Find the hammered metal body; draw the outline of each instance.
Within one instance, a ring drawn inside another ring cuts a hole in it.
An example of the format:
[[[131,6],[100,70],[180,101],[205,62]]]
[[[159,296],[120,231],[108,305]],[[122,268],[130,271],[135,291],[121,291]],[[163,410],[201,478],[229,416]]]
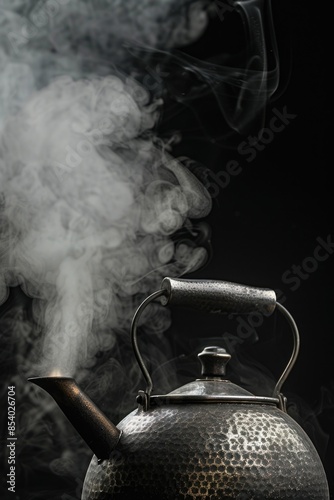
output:
[[[204,403],[200,404],[181,404],[163,405],[144,411],[140,408],[129,414],[117,427],[123,431],[118,446],[108,459],[99,464],[94,455],[87,472],[81,500],[133,500],[138,499],[153,500],[226,500],[230,499],[247,500],[329,500],[326,476],[318,455],[308,436],[294,420],[274,405],[223,403]]]

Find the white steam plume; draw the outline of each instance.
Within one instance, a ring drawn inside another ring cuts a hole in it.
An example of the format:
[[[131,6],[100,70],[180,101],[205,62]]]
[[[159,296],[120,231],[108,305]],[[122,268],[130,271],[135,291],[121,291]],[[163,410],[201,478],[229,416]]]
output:
[[[17,297],[16,288],[10,297],[8,311],[0,320],[2,350],[1,361],[21,395],[17,410],[17,426],[21,447],[17,451],[17,490],[23,499],[62,499],[68,478],[74,483],[73,495],[79,499],[82,481],[91,453],[69,424],[58,412],[50,398],[27,383],[27,377],[57,371],[63,374],[72,374],[115,422],[131,409],[140,382],[129,338],[130,320],[139,302],[156,288],[164,275],[183,275],[205,262],[207,251],[194,242],[199,230],[190,220],[209,213],[211,201],[203,186],[190,173],[183,159],[178,160],[172,157],[173,137],[163,142],[156,130],[164,102],[153,94],[151,85],[145,85],[149,56],[135,61],[129,48],[138,44],[163,49],[186,44],[200,36],[208,22],[203,2],[183,0],[143,1],[16,0],[0,2],[0,304],[6,300],[11,286],[20,285],[32,301],[32,310],[23,311],[19,301],[11,310],[12,296]],[[142,342],[143,353],[149,353],[153,368],[167,360],[169,346],[163,334],[171,323],[168,310],[154,303],[143,320],[149,343]],[[163,368],[155,373],[155,382],[166,390],[171,382]],[[52,479],[47,486],[35,483],[35,477]]]
[[[149,94],[131,79],[109,76],[81,80],[61,77],[32,97],[7,123],[1,138],[1,184],[4,195],[3,214],[7,219],[7,230],[2,239],[2,251],[9,265],[4,275],[8,285],[15,284],[19,276],[26,293],[44,301],[45,345],[48,351],[47,361],[50,365],[42,368],[44,372],[51,368],[59,368],[67,374],[74,374],[79,361],[84,367],[99,347],[99,342],[89,339],[90,333],[100,327],[102,317],[112,327],[119,327],[130,319],[134,305],[127,311],[118,303],[140,292],[144,296],[157,286],[160,278],[166,274],[179,275],[199,267],[207,257],[204,248],[176,247],[170,236],[194,218],[204,217],[211,209],[211,200],[204,188],[180,162],[170,156],[167,145],[157,138],[152,129],[156,122],[161,102],[149,102]]]
[[[63,374],[74,374],[93,399],[117,422],[132,406],[139,382],[128,334],[130,321],[138,303],[159,286],[162,276],[181,276],[201,266],[207,257],[207,252],[196,240],[198,226],[192,221],[209,214],[212,199],[187,167],[187,159],[173,157],[173,143],[178,137],[162,140],[157,131],[166,93],[173,93],[174,73],[168,66],[167,76],[152,83],[152,66],[167,59],[173,50],[198,39],[208,24],[207,8],[212,2],[188,0],[40,0],[1,0],[0,5],[0,304],[8,297],[8,287],[18,285],[32,298],[33,319],[25,312],[14,310],[0,320],[1,339],[5,345],[1,357],[20,393],[18,412],[21,448],[18,454],[23,484],[22,499],[60,499],[64,494],[49,485],[37,492],[30,483],[50,471],[68,477],[83,477],[90,452],[55,409],[48,395],[29,386],[25,378],[58,369]],[[226,109],[226,89],[236,96],[231,110],[225,111],[227,121],[235,131],[241,118],[248,123],[256,113],[251,103],[260,78],[260,96],[255,107],[262,109],[263,103],[275,86],[275,76],[268,92],[264,84],[267,69],[264,58],[257,65],[232,68],[229,62],[218,71],[218,65],[181,58],[178,68],[186,66],[191,76],[191,88],[178,99],[182,103],[212,91],[222,109]],[[168,310],[153,303],[142,321],[150,342],[142,342],[143,355],[149,354],[152,370],[168,358],[163,334],[170,324]],[[154,372],[155,381],[166,390],[170,389],[170,372],[163,367]],[[259,0],[235,3],[242,6],[262,4]]]
[[[42,0],[38,2],[34,0],[3,0],[0,5],[0,122],[19,108],[33,91],[44,87],[60,75],[71,75],[77,77],[92,75],[108,75],[123,71],[128,75],[137,73],[136,63],[131,55],[130,47],[144,45],[154,49],[169,49],[187,44],[197,39],[204,31],[208,23],[208,18],[205,8],[208,2],[204,0],[169,0],[159,1],[143,0],[139,2],[132,0]],[[150,54],[145,60],[150,61]]]

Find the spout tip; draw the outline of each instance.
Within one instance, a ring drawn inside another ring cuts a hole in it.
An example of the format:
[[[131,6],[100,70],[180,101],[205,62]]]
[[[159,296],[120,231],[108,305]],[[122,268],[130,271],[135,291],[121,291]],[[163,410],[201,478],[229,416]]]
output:
[[[29,377],[28,381],[40,387],[51,395],[60,408],[97,457],[101,459],[108,458],[111,452],[117,445],[120,435],[120,430],[103,414],[83,391],[79,387],[73,378],[60,376],[48,376],[44,377]]]
[[[73,380],[73,378],[64,376],[52,375],[48,375],[50,376],[33,377],[29,377],[27,380],[30,382],[37,384],[49,381],[58,380],[56,381],[65,380]]]
[[[64,386],[76,386],[74,379],[70,377],[56,376],[46,376],[44,377],[30,377],[26,380],[40,387],[48,392],[50,392]]]

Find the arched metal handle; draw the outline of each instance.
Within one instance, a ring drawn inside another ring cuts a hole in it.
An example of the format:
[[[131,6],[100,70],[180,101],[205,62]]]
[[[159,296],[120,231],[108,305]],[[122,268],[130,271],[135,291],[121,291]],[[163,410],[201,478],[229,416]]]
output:
[[[299,333],[298,328],[292,316],[286,308],[281,304],[277,302],[276,305],[277,309],[281,312],[287,320],[290,326],[293,336],[293,351],[287,365],[284,370],[279,379],[274,389],[273,396],[278,398],[280,403],[280,408],[286,412],[286,400],[281,391],[283,385],[291,371],[297,359],[299,353],[300,345],[300,337]]]
[[[153,389],[153,383],[139,349],[137,339],[137,328],[139,319],[144,309],[153,301],[162,297],[161,303],[164,305],[175,303],[175,294],[173,301],[171,282],[175,283],[177,281],[178,296],[177,304],[183,306],[182,297],[185,297],[184,305],[188,305],[208,311],[207,305],[201,308],[199,300],[195,295],[196,289],[203,300],[203,291],[209,301],[210,307],[209,312],[229,313],[234,312],[245,312],[245,307],[241,304],[244,301],[248,313],[255,310],[262,310],[263,314],[267,316],[277,308],[286,317],[292,331],[294,340],[293,351],[288,363],[278,381],[275,387],[273,396],[279,400],[279,407],[285,411],[285,399],[281,392],[282,387],[293,367],[298,356],[300,345],[300,339],[297,326],[291,314],[278,302],[273,303],[273,298],[272,291],[267,289],[258,289],[244,285],[240,285],[233,283],[208,280],[197,280],[194,287],[194,280],[174,280],[169,278],[165,278],[162,283],[162,289],[153,293],[144,300],[137,309],[133,317],[131,328],[131,339],[135,356],[147,384],[145,391],[141,391],[140,397],[145,401],[141,401],[144,407],[149,407],[149,399]],[[190,295],[186,293],[187,281],[192,291]],[[214,287],[219,288],[219,293],[214,293]],[[182,281],[182,290],[178,285]],[[254,297],[250,297],[250,293],[254,293]],[[214,306],[214,300],[216,300],[216,306]]]
[[[160,290],[153,293],[144,300],[137,309],[133,317],[131,325],[131,339],[134,352],[136,359],[144,377],[146,381],[147,385],[145,393],[150,397],[153,387],[153,383],[150,375],[147,369],[143,359],[139,350],[137,339],[137,327],[140,316],[143,311],[149,303],[158,298],[166,294],[165,290]]]

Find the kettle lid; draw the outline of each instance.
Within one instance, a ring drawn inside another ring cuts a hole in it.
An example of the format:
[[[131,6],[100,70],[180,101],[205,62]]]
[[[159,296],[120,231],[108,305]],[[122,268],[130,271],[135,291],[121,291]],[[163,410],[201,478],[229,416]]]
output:
[[[286,411],[286,399],[281,390],[282,386],[295,363],[299,352],[300,340],[297,326],[291,314],[276,300],[275,292],[226,282],[218,282],[210,280],[172,280],[168,279],[168,285],[167,289],[163,286],[144,300],[137,309],[131,322],[131,338],[135,356],[147,384],[145,391],[139,391],[137,402],[146,410],[150,407],[151,403],[163,402],[167,403],[194,402],[245,402],[277,405],[281,410]],[[293,352],[284,370],[276,384],[272,397],[257,397],[225,379],[225,366],[230,357],[224,349],[215,346],[206,348],[199,355],[202,365],[202,378],[184,386],[164,396],[152,396],[153,382],[138,348],[137,335],[137,328],[140,315],[148,304],[154,300],[168,298],[167,303],[171,301],[179,304],[198,305],[198,301],[193,299],[200,295],[201,308],[213,312],[226,313],[232,309],[234,313],[240,312],[261,311],[261,306],[266,305],[265,311],[272,313],[275,307],[286,317],[293,334]]]
[[[269,397],[259,397],[254,395],[250,392],[235,384],[226,378],[226,366],[231,357],[224,348],[216,346],[204,347],[204,350],[197,355],[201,363],[201,378],[197,379],[178,388],[165,395],[151,395],[150,400],[150,405],[173,404],[200,403],[234,403],[271,404],[278,405],[279,402],[277,398]],[[140,397],[138,401],[140,404]]]

